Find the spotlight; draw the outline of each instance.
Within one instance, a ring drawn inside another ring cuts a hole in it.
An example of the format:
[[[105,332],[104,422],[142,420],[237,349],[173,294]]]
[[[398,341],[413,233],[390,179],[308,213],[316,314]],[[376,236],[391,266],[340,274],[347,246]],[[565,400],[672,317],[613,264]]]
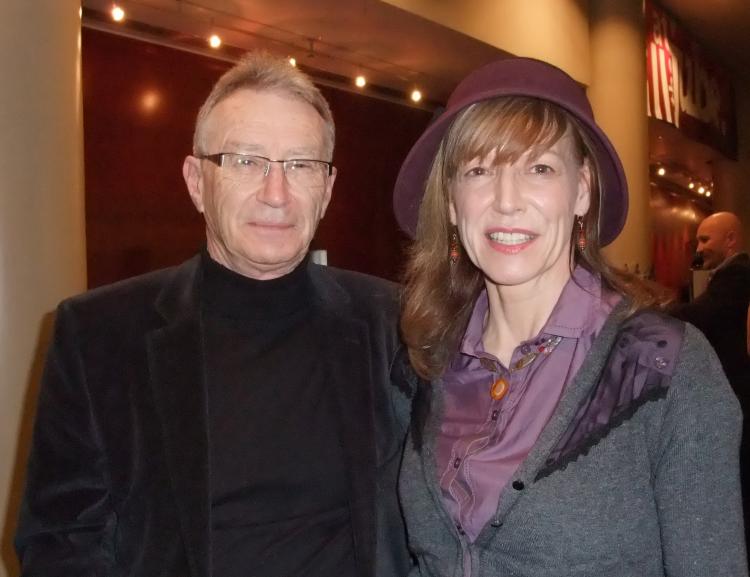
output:
[[[209,40],[209,44],[212,48],[217,49],[221,46],[222,42],[221,38],[216,34],[214,34],[210,36]]]
[[[410,96],[411,100],[416,103],[422,100],[422,93],[417,89],[415,89],[411,92]]]
[[[694,189],[695,185],[694,182],[691,181],[688,185],[688,187],[690,190]]]
[[[698,189],[698,193],[702,195],[704,194],[706,190],[705,187],[701,186]]]
[[[666,170],[662,167],[661,167],[657,170],[657,174],[660,176],[664,176],[666,174]]]
[[[296,58],[292,57],[291,56],[288,60],[290,65],[296,68],[297,64]]]
[[[707,190],[705,195],[706,197],[710,197],[712,194],[713,193],[709,190]]]
[[[123,9],[117,5],[114,5],[111,10],[111,16],[114,21],[119,22],[123,21],[125,17],[125,13]]]
[[[363,88],[366,84],[366,78],[362,75],[358,75],[355,80],[355,85],[360,88]]]

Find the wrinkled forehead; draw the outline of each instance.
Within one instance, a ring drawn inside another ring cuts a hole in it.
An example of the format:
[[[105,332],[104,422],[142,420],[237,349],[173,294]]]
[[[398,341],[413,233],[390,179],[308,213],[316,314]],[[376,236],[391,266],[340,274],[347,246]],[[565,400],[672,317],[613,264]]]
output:
[[[459,114],[445,137],[444,146],[447,172],[454,173],[460,165],[477,158],[484,158],[492,154],[495,163],[514,162],[526,154],[532,157],[538,157],[564,138],[571,150],[573,158],[580,161],[584,155],[582,139],[565,112],[554,104],[534,99],[497,99],[472,105]]]
[[[246,89],[242,89],[234,92],[218,102],[207,116],[204,129],[206,143],[224,145],[228,142],[248,143],[281,140],[287,143],[292,142],[297,146],[303,148],[318,149],[325,144],[325,121],[311,104],[298,96],[281,91]]]

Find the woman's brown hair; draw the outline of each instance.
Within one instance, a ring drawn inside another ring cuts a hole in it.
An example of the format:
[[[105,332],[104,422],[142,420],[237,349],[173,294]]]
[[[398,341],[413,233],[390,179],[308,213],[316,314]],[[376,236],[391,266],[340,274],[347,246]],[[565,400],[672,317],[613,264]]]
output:
[[[600,196],[598,172],[588,135],[575,118],[553,103],[539,99],[519,96],[499,98],[470,105],[458,115],[442,140],[430,170],[420,208],[415,240],[411,247],[405,274],[405,285],[401,325],[402,333],[413,367],[423,378],[432,379],[441,376],[457,350],[475,302],[484,285],[483,273],[464,255],[453,264],[449,258],[451,241],[456,232],[449,219],[450,192],[460,165],[475,158],[483,158],[494,151],[497,164],[514,162],[527,152],[534,156],[541,154],[570,130],[575,143],[577,161],[589,164],[591,176],[591,205],[582,221],[588,244],[583,251],[576,249],[571,230],[571,246],[574,262],[600,275],[605,286],[629,299],[628,315],[647,306],[661,306],[668,300],[665,292],[607,264],[599,243],[599,210]]]

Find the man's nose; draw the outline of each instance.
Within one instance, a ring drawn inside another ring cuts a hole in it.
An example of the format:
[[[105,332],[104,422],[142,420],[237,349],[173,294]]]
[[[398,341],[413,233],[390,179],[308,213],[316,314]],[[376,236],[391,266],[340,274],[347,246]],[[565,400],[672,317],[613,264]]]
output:
[[[287,181],[284,172],[282,163],[270,163],[267,172],[257,196],[258,200],[268,205],[277,207],[285,205],[289,200],[289,190]]]

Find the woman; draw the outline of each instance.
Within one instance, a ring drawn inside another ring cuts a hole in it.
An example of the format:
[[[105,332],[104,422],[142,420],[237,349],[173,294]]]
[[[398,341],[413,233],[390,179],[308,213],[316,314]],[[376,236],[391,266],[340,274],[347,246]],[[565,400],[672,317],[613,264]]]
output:
[[[716,357],[699,331],[656,311],[659,295],[636,279],[608,267],[599,250],[619,235],[627,214],[627,186],[619,157],[595,121],[583,89],[559,69],[535,60],[519,58],[495,62],[471,74],[455,89],[446,109],[414,146],[400,172],[393,203],[401,227],[416,238],[407,271],[402,328],[414,369],[424,378],[415,401],[413,429],[404,459],[400,488],[412,550],[418,563],[413,576],[747,576],[738,473],[740,413]]]

